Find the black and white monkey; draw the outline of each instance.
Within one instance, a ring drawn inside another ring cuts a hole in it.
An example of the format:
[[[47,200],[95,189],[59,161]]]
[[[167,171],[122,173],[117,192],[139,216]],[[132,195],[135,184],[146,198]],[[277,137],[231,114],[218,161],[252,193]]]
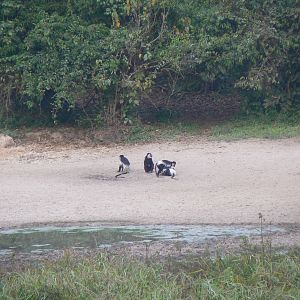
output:
[[[118,172],[122,172],[123,173],[118,174],[115,176],[116,178],[121,175],[129,173],[130,167],[130,163],[128,159],[123,155],[120,155],[119,158],[120,159]]]
[[[161,174],[165,176],[171,176],[173,179],[176,175],[176,169],[175,171],[176,162],[174,161],[164,160],[160,160],[162,161],[158,161],[155,165],[155,172],[158,178],[160,174]]]
[[[152,173],[154,168],[154,164],[152,159],[152,155],[151,153],[147,153],[144,160],[144,169],[146,173],[150,173],[150,172]]]

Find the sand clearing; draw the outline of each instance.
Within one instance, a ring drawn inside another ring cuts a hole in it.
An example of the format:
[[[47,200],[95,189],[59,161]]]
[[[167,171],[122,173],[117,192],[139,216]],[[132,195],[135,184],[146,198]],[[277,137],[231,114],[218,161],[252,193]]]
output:
[[[247,140],[235,142],[213,142],[206,140],[191,142],[139,145],[108,148],[104,147],[72,150],[41,152],[29,152],[25,149],[16,149],[15,154],[7,156],[2,151],[0,159],[0,227],[19,226],[36,223],[95,221],[105,222],[144,223],[182,223],[186,224],[197,223],[257,223],[259,211],[263,214],[267,222],[278,223],[300,223],[300,139],[287,139],[283,140]],[[143,170],[143,158],[147,152],[152,152],[155,159],[171,159],[177,161],[177,179],[165,177],[158,178],[153,174],[146,174]],[[130,159],[132,167],[131,173],[115,180],[119,154],[124,154]]]

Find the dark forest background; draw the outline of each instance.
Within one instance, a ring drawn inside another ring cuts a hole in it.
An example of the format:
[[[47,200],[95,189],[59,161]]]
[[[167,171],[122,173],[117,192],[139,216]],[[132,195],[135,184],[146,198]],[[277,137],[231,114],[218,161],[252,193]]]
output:
[[[44,124],[81,122],[87,118],[92,124],[132,124],[137,118],[144,119],[192,118],[197,119],[226,116],[235,112],[273,114],[299,115],[300,104],[299,67],[299,2],[291,0],[226,0],[222,1],[204,0],[70,0],[66,1],[28,0],[1,0],[0,5],[0,118],[3,123],[16,119],[21,124],[37,120]]]

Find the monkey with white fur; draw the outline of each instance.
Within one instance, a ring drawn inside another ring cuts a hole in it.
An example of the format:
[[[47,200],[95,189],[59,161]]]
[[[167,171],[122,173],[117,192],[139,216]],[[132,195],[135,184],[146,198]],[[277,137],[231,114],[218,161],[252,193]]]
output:
[[[123,172],[121,173],[116,175],[115,177],[117,178],[117,177],[122,175],[125,174],[129,173],[130,167],[130,163],[128,159],[123,155],[120,155],[119,158],[120,159],[118,172]]]
[[[171,178],[174,178],[176,175],[176,169],[175,171],[176,162],[174,161],[164,160],[160,160],[162,161],[158,161],[155,165],[155,172],[158,178],[160,174],[166,176],[171,176]]]

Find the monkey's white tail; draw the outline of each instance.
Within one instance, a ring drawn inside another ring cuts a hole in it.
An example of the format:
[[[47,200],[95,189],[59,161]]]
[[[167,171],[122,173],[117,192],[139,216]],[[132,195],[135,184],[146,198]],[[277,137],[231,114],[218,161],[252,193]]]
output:
[[[157,177],[158,175],[158,169],[157,171],[158,167],[157,169],[157,162],[155,165],[155,172]]]

